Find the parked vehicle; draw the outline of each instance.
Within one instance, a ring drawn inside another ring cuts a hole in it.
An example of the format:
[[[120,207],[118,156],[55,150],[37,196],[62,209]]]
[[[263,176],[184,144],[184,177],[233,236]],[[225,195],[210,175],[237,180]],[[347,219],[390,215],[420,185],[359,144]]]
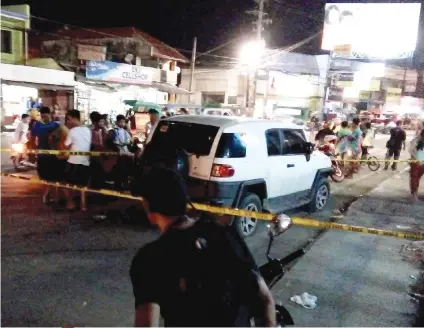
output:
[[[321,153],[313,150],[314,146],[308,142],[304,131],[300,126],[274,121],[244,118],[240,117],[203,116],[176,116],[161,120],[149,139],[156,148],[153,153],[160,154],[171,144],[177,149],[181,149],[188,153],[188,168],[182,169],[188,186],[190,198],[194,201],[203,202],[216,201],[227,207],[246,209],[259,212],[264,211],[278,213],[305,205],[311,212],[323,210],[330,196],[330,191],[327,179],[333,172],[330,158]],[[233,221],[243,238],[252,235],[257,230],[258,222],[255,218],[246,217]]]
[[[235,116],[235,115],[231,109],[213,108],[205,108],[203,111],[203,115],[220,116]]]
[[[300,249],[281,259],[270,257],[270,251],[275,237],[276,237],[288,230],[292,224],[292,220],[286,215],[283,214],[276,217],[269,226],[269,242],[266,255],[267,259],[267,262],[259,268],[262,276],[270,289],[283,277],[289,265],[296,260],[305,254],[305,249]],[[276,315],[277,327],[283,327],[289,325],[294,325],[293,319],[288,310],[284,306],[276,304]],[[255,320],[255,326],[265,326],[256,320]]]
[[[343,181],[345,177],[342,160],[338,158],[338,157],[335,150],[335,143],[337,139],[337,137],[332,135],[324,137],[324,141],[327,142],[323,145],[318,147],[318,150],[325,154],[326,155],[331,159],[332,167],[332,172],[330,176],[333,181],[337,183],[339,183]]]

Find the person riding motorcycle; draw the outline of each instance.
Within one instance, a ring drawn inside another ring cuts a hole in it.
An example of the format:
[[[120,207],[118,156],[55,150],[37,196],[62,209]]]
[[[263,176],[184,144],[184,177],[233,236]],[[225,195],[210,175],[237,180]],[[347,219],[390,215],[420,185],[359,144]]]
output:
[[[325,137],[329,135],[333,135],[335,134],[333,130],[332,130],[330,126],[330,122],[325,122],[323,127],[322,129],[318,131],[317,136],[316,134],[315,139],[317,146],[319,146],[325,144]]]
[[[132,262],[130,273],[135,299],[135,326],[159,326],[161,314],[164,318],[165,326],[185,327],[226,326],[250,326],[250,317],[260,316],[267,327],[275,327],[276,323],[274,300],[254,261],[245,243],[231,226],[222,226],[211,220],[201,219],[196,220],[187,216],[187,206],[191,204],[188,198],[187,188],[183,179],[178,173],[168,168],[153,166],[139,181],[136,195],[145,198],[143,204],[151,224],[158,227],[161,235],[158,239],[142,247],[135,256]]]

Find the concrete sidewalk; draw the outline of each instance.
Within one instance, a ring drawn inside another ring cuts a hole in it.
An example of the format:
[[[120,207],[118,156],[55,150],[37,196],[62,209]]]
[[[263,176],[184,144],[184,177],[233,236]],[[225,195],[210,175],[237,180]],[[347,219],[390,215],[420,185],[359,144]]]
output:
[[[412,285],[417,282],[413,277],[419,277],[419,269],[416,263],[405,261],[400,252],[410,241],[385,237],[337,231],[328,231],[319,239],[302,259],[289,272],[277,288],[281,291],[275,295],[277,299],[287,305],[294,318],[296,326],[410,326],[414,324],[418,310],[416,305],[408,294]],[[353,203],[347,214],[340,222],[349,224],[401,231],[424,231],[424,203],[411,205],[407,199],[409,195],[409,176],[407,170],[404,170]],[[299,295],[305,292],[318,296],[317,308],[313,310],[308,310],[293,303],[288,299],[294,295]],[[420,191],[423,195],[424,189],[422,185]]]

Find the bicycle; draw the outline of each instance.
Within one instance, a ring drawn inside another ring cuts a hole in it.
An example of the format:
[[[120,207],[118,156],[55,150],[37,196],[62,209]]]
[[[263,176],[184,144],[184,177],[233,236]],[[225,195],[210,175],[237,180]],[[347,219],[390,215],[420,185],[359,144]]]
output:
[[[377,157],[375,156],[369,156],[365,158],[361,158],[361,160],[365,160],[366,161],[361,161],[360,164],[361,166],[366,165],[367,165],[370,170],[374,172],[380,169],[380,163]],[[368,154],[364,155],[367,156]],[[372,148],[371,146],[370,148]]]

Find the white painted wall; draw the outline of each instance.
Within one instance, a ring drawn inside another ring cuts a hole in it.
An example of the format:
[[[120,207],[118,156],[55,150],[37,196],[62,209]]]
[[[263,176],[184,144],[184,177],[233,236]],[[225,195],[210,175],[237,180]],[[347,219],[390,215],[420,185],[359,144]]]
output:
[[[270,72],[270,80],[257,80],[257,107],[263,107],[263,94],[268,82],[270,86],[274,77],[276,89],[270,90],[267,108],[272,108],[272,104],[282,102],[271,98],[271,95],[288,101],[293,107],[295,103],[300,107],[308,107],[308,100],[305,98],[314,97],[323,97],[328,64],[328,55],[317,56],[318,66],[319,64],[321,76],[304,76],[289,74],[278,72]],[[246,102],[247,77],[242,71],[235,69],[209,68],[195,69],[195,71],[192,88],[195,92],[191,97],[191,103],[188,95],[179,95],[177,101],[182,104],[189,103],[201,105],[202,97],[202,92],[209,93],[221,93],[225,94],[225,104],[228,104],[228,97],[233,96],[237,96],[237,104],[244,107]],[[189,90],[191,74],[190,69],[183,69],[180,87]]]

